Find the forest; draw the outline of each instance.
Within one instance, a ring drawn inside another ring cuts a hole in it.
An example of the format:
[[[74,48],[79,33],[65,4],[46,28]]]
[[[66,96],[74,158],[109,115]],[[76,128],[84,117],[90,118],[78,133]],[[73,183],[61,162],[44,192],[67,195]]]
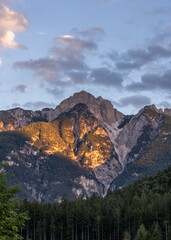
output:
[[[0,240],[15,240],[19,239],[30,240],[171,240],[171,165],[169,168],[160,172],[154,177],[146,177],[122,189],[117,189],[113,192],[109,191],[106,197],[102,197],[94,195],[86,199],[81,198],[73,200],[69,200],[63,196],[61,202],[47,203],[42,203],[34,201],[30,202],[26,200],[19,200],[14,198],[17,191],[16,186],[8,187],[3,173],[0,174]]]
[[[28,212],[29,219],[26,223],[26,227],[21,230],[21,234],[24,239],[55,240],[105,240],[171,240],[171,166],[166,170],[159,172],[154,178],[150,177],[146,177],[122,189],[117,189],[113,192],[109,192],[105,198],[100,197],[95,195],[86,199],[69,200],[64,197],[60,203],[39,203],[35,201],[31,203],[26,200],[18,202],[18,207],[21,212]]]

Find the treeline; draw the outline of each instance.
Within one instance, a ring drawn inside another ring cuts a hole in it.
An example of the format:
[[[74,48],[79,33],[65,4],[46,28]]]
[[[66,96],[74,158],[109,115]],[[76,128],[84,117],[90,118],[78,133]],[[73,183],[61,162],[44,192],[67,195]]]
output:
[[[108,192],[107,196],[103,198],[95,195],[86,199],[69,200],[65,198],[62,199],[61,203],[39,203],[35,201],[31,203],[26,200],[17,202],[17,208],[19,208],[21,213],[27,211],[30,219],[26,221],[25,228],[20,229],[20,234],[24,239],[39,240],[171,240],[171,166],[166,170],[160,172],[156,177],[152,178],[147,177],[134,183],[127,187],[122,189],[118,189],[113,192]]]

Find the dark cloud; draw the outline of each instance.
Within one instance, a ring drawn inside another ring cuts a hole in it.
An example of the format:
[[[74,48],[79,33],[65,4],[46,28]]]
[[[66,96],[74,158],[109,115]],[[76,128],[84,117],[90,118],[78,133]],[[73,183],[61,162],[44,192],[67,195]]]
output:
[[[34,87],[35,86],[31,85],[20,84],[16,86],[11,90],[13,91],[17,91],[23,93],[29,91],[29,89],[33,89]]]
[[[33,60],[25,61],[15,62],[14,65],[15,68],[26,69],[30,70],[37,76],[46,81],[51,81],[57,78],[58,76],[58,72],[56,68],[55,60],[48,58],[41,58],[43,59]]]
[[[37,76],[42,80],[43,80],[59,87],[64,87],[72,86],[76,84],[89,84],[93,83],[108,86],[118,87],[122,87],[123,77],[117,72],[113,71],[106,67],[94,69],[90,69],[85,62],[85,58],[84,53],[87,51],[92,51],[97,49],[97,44],[92,40],[87,40],[71,36],[69,35],[60,36],[55,38],[56,44],[51,50],[53,56],[40,59],[20,62],[16,62],[13,66],[22,69],[29,69]],[[93,28],[81,33],[87,35],[91,32],[102,32],[101,28]],[[54,95],[58,92],[58,88],[46,88],[47,92]],[[24,86],[19,86],[18,90],[24,91],[25,90]]]
[[[171,25],[166,25],[168,26],[164,27],[164,29],[162,25],[156,25],[158,26],[154,27],[153,31],[157,33],[153,36],[149,38],[149,37],[145,39],[145,41],[148,46],[161,45],[165,46],[170,45],[171,33]]]
[[[89,77],[87,72],[81,72],[71,71],[73,72],[69,72],[68,75],[68,81],[72,81],[71,82],[84,84],[84,83],[86,84],[91,82],[90,78]]]
[[[12,108],[20,107],[22,105],[19,103],[14,103],[10,106],[12,106]]]
[[[47,93],[49,93],[49,94],[54,96],[55,97],[61,96],[59,97],[63,96],[64,90],[63,89],[55,88],[46,88]]]
[[[163,90],[170,91],[171,89],[171,71],[168,72],[162,75],[154,74],[146,74],[142,76],[141,81],[142,82],[133,82],[125,87],[127,88],[126,89],[130,91],[140,91],[153,90],[157,89],[159,90]]]
[[[90,77],[92,78],[94,84],[95,83],[100,84],[105,86],[122,87],[122,85],[123,79],[121,74],[110,70],[108,68],[102,67],[104,68],[99,68],[92,70]]]
[[[112,50],[108,55],[109,58],[114,61],[118,61],[119,57],[120,57],[119,53],[115,50]],[[102,55],[102,57],[103,57],[103,56]]]
[[[170,58],[171,56],[171,49],[170,45],[168,48],[161,47],[163,46],[155,45],[157,46],[150,46],[146,48],[148,49],[138,49],[136,50],[132,49],[127,51],[127,52],[120,55],[115,51],[113,53],[109,54],[110,59],[114,61],[115,61],[116,68],[120,70],[130,70],[139,69],[147,64],[151,62],[154,62],[160,59],[166,58]]]
[[[170,108],[171,107],[171,103],[167,102],[168,101],[164,101],[158,104],[159,107]]]
[[[68,72],[77,71],[79,72],[88,70],[88,66],[85,62],[84,52],[88,51],[92,51],[97,49],[97,45],[94,41],[77,38],[69,35],[60,36],[55,38],[56,44],[51,50],[52,56],[50,57],[42,58],[37,60],[33,60],[18,62],[14,63],[14,67],[22,69],[29,69],[37,76],[42,80],[47,81],[54,84],[61,84],[67,80],[65,76],[66,76]]]
[[[54,108],[55,106],[55,104],[53,103],[49,103],[41,101],[36,101],[38,102],[28,102],[23,105],[23,107],[30,109],[35,109],[35,110],[44,108],[48,107],[46,108]]]
[[[90,27],[92,28],[88,28],[84,30],[80,30],[77,28],[72,29],[71,32],[72,33],[75,35],[81,36],[85,38],[99,38],[103,37],[105,33],[103,28],[99,27]]]
[[[151,99],[149,97],[141,95],[134,95],[132,96],[123,98],[122,97],[119,101],[121,107],[129,106],[130,105],[136,108],[143,107],[143,106],[151,104]]]
[[[113,100],[110,100],[112,104],[114,107],[115,108],[117,108],[122,107],[121,103],[117,102]]]
[[[97,49],[97,45],[94,41],[90,40],[87,40],[80,38],[69,35],[62,35],[64,36],[59,36],[55,38],[56,42],[57,42],[56,46],[53,47],[52,50],[54,53],[56,50],[57,55],[61,55],[60,56],[64,54],[64,56],[67,56],[73,54],[77,54],[81,53],[86,50],[92,50]],[[58,45],[61,44],[62,46],[62,47]]]

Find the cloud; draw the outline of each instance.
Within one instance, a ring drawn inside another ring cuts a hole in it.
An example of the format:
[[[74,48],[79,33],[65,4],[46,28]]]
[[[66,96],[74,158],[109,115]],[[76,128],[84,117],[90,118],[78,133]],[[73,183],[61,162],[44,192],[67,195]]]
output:
[[[49,103],[41,101],[36,101],[38,102],[28,102],[23,105],[23,107],[30,109],[38,109],[47,108],[45,107],[50,108],[54,108],[55,106],[55,104],[53,103]]]
[[[140,82],[133,82],[130,84],[126,86],[126,89],[130,91],[139,91],[156,90],[154,89],[169,91],[171,90],[171,71],[169,71],[162,75],[154,74],[147,74],[143,75]]]
[[[18,32],[22,32],[26,29],[28,24],[28,20],[21,14],[14,11],[10,10],[7,6],[0,4],[0,48],[6,47],[15,49],[18,48],[22,49],[25,48],[24,46],[20,44],[15,41],[15,33]]]
[[[61,53],[64,54],[65,57],[69,55],[69,56],[73,54],[76,55],[81,53],[87,50],[92,50],[97,49],[97,45],[94,41],[82,39],[74,36],[68,35],[63,35],[55,38],[57,45],[52,48],[52,52],[55,52],[56,54],[61,56]],[[61,43],[62,45],[62,47],[58,45]]]
[[[108,55],[111,60],[115,61],[116,68],[120,70],[129,70],[139,69],[144,66],[151,62],[154,62],[160,59],[169,58],[171,57],[171,47],[165,48],[161,46],[157,45],[153,45],[155,46],[150,46],[145,49],[135,49],[137,50],[131,49],[124,53],[119,55],[116,51],[114,51]]]
[[[67,82],[66,77],[68,74],[68,72],[84,72],[88,70],[88,66],[85,62],[85,58],[84,53],[98,49],[97,48],[97,44],[91,40],[87,40],[79,38],[69,35],[63,35],[55,38],[55,44],[50,50],[53,56],[37,59],[39,60],[33,60],[17,62],[14,65],[14,67],[22,69],[26,69],[30,70],[37,76],[42,80],[46,81],[53,84],[62,84]]]
[[[104,68],[99,68],[92,70],[92,72],[90,76],[92,78],[93,82],[94,83],[95,83],[107,86],[120,87],[122,86],[123,79],[121,74],[110,70],[108,68],[102,67]]]
[[[31,89],[34,89],[36,87],[32,85],[18,84],[20,85],[18,85],[12,89],[14,90],[12,91],[17,91],[23,93],[27,92]]]
[[[151,10],[147,10],[145,11],[145,15],[164,15],[162,14],[166,15],[164,14],[170,14],[171,12],[171,8],[162,6],[161,8],[161,6],[156,8],[155,8]]]
[[[110,100],[112,104],[114,107],[115,108],[123,107],[122,106],[122,104],[113,100]]]
[[[58,60],[52,58],[48,58],[42,58],[37,60],[33,60],[17,62],[14,65],[15,68],[26,69],[30,70],[37,76],[42,80],[50,82],[54,82],[57,81],[58,78],[60,78],[60,68],[61,62],[58,63]]]
[[[98,38],[98,39],[104,36],[105,33],[103,28],[101,27],[89,27],[91,28],[87,28],[83,30],[79,30],[78,28],[74,28],[71,30],[71,34],[72,32],[75,36],[76,35],[86,38],[96,38],[94,39]]]
[[[129,106],[129,105],[134,107],[136,108],[143,107],[143,106],[151,104],[151,99],[149,97],[141,95],[134,95],[132,96],[127,97],[123,98],[122,98],[119,100],[120,106],[125,107],[125,106]]]
[[[2,65],[2,59],[0,57],[0,68]]]
[[[169,102],[165,101],[162,102],[158,104],[160,107],[169,108],[171,107],[171,104]]]
[[[68,75],[68,81],[71,81],[75,83],[79,83],[83,84],[86,83],[84,84],[90,83],[91,80],[90,79],[87,72],[81,72],[71,71],[73,72],[69,72]]]
[[[49,94],[54,96],[55,97],[62,96],[64,92],[64,90],[63,89],[55,88],[46,88],[47,93],[49,93]]]
[[[10,106],[12,106],[12,108],[16,108],[21,106],[21,104],[19,103],[14,103]]]

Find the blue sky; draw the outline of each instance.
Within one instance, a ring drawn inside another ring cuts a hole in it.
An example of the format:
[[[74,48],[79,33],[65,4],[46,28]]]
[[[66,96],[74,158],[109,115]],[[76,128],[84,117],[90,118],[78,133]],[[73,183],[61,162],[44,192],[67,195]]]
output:
[[[96,96],[101,96],[111,101],[115,107],[124,113],[129,114],[135,113],[145,105],[154,104],[159,108],[171,107],[171,0],[165,0],[67,0],[60,1],[53,0],[49,1],[41,0],[1,0],[0,7],[0,109],[6,109],[16,107],[21,107],[27,109],[40,109],[46,107],[54,107],[66,98],[81,90],[85,90]]]

